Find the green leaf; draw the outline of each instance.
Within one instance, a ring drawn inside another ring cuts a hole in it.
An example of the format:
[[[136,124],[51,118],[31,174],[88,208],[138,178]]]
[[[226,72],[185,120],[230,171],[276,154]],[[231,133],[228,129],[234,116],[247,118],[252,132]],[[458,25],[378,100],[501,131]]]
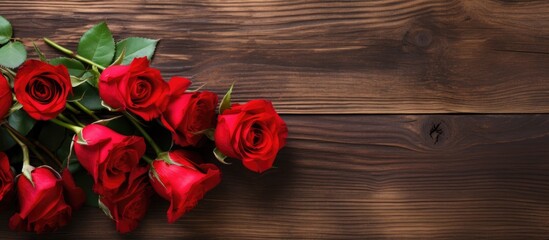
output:
[[[105,67],[109,65],[112,61],[115,53],[115,45],[113,37],[106,23],[105,22],[101,22],[90,29],[82,36],[78,45],[77,51],[78,55],[79,55]]]
[[[64,65],[72,76],[80,77],[85,73],[86,69],[85,67],[80,61],[73,59],[65,57],[57,57],[59,58],[54,58],[49,60],[49,63],[53,65]]]
[[[89,83],[96,88],[98,88],[98,86],[100,75],[101,75],[96,66],[92,66],[92,68],[88,73],[92,74],[93,77],[89,78],[88,83]]]
[[[66,162],[68,157],[70,156],[70,160],[69,171],[74,172],[81,168],[74,154],[70,154],[72,141],[74,134],[72,131],[70,131],[51,122],[44,122],[40,129],[37,140],[47,149],[57,157],[63,164],[63,166],[66,166]]]
[[[9,21],[4,18],[1,15],[0,18],[0,45],[3,44],[7,43],[11,38],[13,33],[12,31],[12,27]]]
[[[44,62],[48,61],[47,60],[47,59],[40,49],[39,48],[35,43],[34,41],[33,43],[33,47],[35,51],[39,57],[40,60]]]
[[[100,74],[95,66],[92,66],[92,69],[83,73],[81,77],[71,76],[71,84],[73,88],[79,86],[84,83],[87,83],[95,88],[97,88],[98,80],[100,76]],[[77,99],[80,100],[82,96],[81,96]]]
[[[70,76],[71,81],[71,85],[72,87],[76,87],[84,83],[87,83],[87,78],[81,78],[74,76]]]
[[[24,135],[27,135],[34,126],[36,122],[33,118],[28,115],[23,109],[20,109],[9,116],[8,121],[9,124],[20,133]]]
[[[9,150],[12,152],[8,155],[10,156],[9,160],[13,168],[13,164],[23,163],[23,155],[21,151],[13,151]],[[4,130],[3,127],[2,129]]]
[[[62,127],[50,122],[46,122],[40,129],[40,132],[38,136],[38,139],[41,144],[48,149],[53,152],[57,151],[62,145],[66,137],[65,130],[66,129]]]
[[[74,132],[66,131],[64,137],[65,137],[63,141],[60,146],[55,152],[58,157],[62,162],[65,167],[66,165],[67,160],[70,161],[69,166],[69,170],[72,174],[73,173],[81,169],[81,166],[77,159],[75,154],[70,152],[73,150],[71,149],[73,141],[72,140],[74,136]]]
[[[71,173],[74,172],[76,172],[82,169],[81,165],[76,157],[76,156],[73,152],[70,156],[70,163],[68,168]],[[59,151],[58,154],[60,154]]]
[[[29,116],[22,108],[12,113],[8,118],[8,123],[21,134],[26,136],[30,131],[33,127],[36,121]],[[4,128],[0,128],[0,151],[4,151],[14,146],[16,143],[9,134]]]
[[[124,47],[122,51],[119,56],[118,54],[116,58],[116,60],[109,66],[119,65],[121,64],[125,56],[125,52],[126,50]]]
[[[5,151],[11,148],[16,145],[16,143],[12,138],[5,128],[0,128],[0,151]],[[14,160],[10,158],[10,161]],[[21,156],[22,158],[22,155]]]
[[[24,46],[21,42],[10,42],[0,48],[0,65],[2,65],[9,68],[15,68],[19,66],[26,60],[27,54],[27,53]]]
[[[217,160],[222,163],[228,165],[232,164],[233,163],[229,163],[224,160],[228,157],[226,155],[221,152],[218,148],[214,148],[213,153]]]
[[[23,107],[21,103],[19,102],[15,102],[12,106],[9,111],[9,115],[10,114],[22,108]]]
[[[220,114],[225,110],[230,108],[231,104],[231,96],[234,85],[234,83],[233,83],[227,92],[224,96],[219,106],[219,114]]]
[[[101,105],[101,101],[98,90],[89,84],[82,84],[78,86],[73,88],[73,96],[68,99],[68,101],[78,101],[88,108],[89,109],[93,111],[98,110],[105,108]]]
[[[120,117],[107,122],[106,126],[115,131],[121,134],[126,135],[134,135],[136,134],[136,130],[132,123],[127,119],[126,118]]]
[[[116,59],[125,51],[125,56],[123,57],[122,64],[129,64],[134,58],[139,57],[147,57],[150,61],[154,54],[158,40],[136,37],[130,37],[121,41],[116,44]]]

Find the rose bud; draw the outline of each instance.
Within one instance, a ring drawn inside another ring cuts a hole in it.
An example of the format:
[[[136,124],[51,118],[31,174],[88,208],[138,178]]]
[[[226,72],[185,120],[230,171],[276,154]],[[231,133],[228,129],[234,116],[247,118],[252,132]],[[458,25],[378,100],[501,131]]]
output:
[[[222,112],[218,117],[218,121],[214,137],[217,149],[227,156],[233,158],[242,160],[244,166],[253,171],[261,173],[271,168],[278,152],[285,144],[288,131],[285,123],[276,112],[271,103],[271,102],[263,100],[252,100],[245,104],[234,104],[228,109]]]
[[[20,67],[15,78],[14,89],[17,100],[22,104],[24,110],[33,118],[37,120],[49,120],[55,117],[65,109],[67,96],[71,93],[72,89],[69,72],[64,65],[54,66],[44,62],[36,60],[28,60]]]
[[[112,191],[120,187],[126,179],[129,172],[138,165],[140,159],[144,154],[146,149],[146,145],[142,137],[134,136],[125,136],[118,133],[105,126],[98,124],[91,124],[83,128],[79,136],[74,136],[74,149],[76,156],[80,163],[88,172],[93,178],[95,183],[94,190],[96,193],[105,195],[108,191]]]
[[[185,78],[174,77],[169,81],[170,89],[170,99],[168,105],[161,118],[163,124],[172,134],[173,139],[175,143],[181,146],[198,146],[204,135],[200,132],[215,127],[215,110],[218,100],[217,94],[208,91],[198,92],[193,92],[185,93],[186,88],[191,83]]]
[[[15,176],[10,166],[8,157],[5,153],[1,152],[0,153],[0,203],[7,198],[9,198],[12,194],[14,183]]]
[[[122,233],[132,232],[138,225],[138,222],[144,217],[150,203],[150,199],[153,193],[151,186],[147,180],[147,175],[148,167],[136,167],[131,172],[127,181],[115,193],[108,196],[100,196],[99,201],[100,206],[108,216],[116,222],[116,230]]]
[[[149,62],[145,56],[141,58],[135,58],[130,65],[118,65],[110,66],[101,73],[99,81],[99,93],[101,98],[109,107],[120,110],[129,110],[147,121],[157,117],[165,110],[168,98],[169,90],[168,84],[163,80],[159,70],[149,67]]]
[[[167,212],[168,223],[172,223],[179,219],[182,215],[196,206],[199,200],[203,198],[204,194],[212,189],[221,182],[221,174],[219,169],[214,164],[197,164],[192,161],[200,158],[199,154],[183,150],[175,150],[163,156],[164,159],[158,159],[153,161],[149,174],[150,182],[157,193],[165,199],[170,201],[170,206]]]
[[[2,119],[9,111],[12,105],[13,99],[10,87],[8,82],[2,74],[0,74],[0,119]]]
[[[63,196],[63,189],[61,176],[54,170],[47,166],[36,167],[31,173],[33,183],[26,177],[22,176],[18,177],[17,185],[19,202],[21,208],[19,213],[15,213],[10,219],[9,224],[10,229],[24,231],[33,231],[38,233],[54,231],[68,223],[71,216],[71,207],[65,203]]]
[[[64,190],[64,194],[67,201],[72,208],[73,210],[77,210],[81,208],[85,202],[86,198],[86,197],[85,193],[83,189],[77,186],[72,175],[69,170],[66,168],[62,170],[62,183]]]

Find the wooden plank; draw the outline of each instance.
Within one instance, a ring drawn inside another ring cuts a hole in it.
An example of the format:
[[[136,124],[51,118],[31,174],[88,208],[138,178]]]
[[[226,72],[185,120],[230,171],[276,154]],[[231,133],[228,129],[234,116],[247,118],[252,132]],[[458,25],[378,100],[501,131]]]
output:
[[[549,147],[549,115],[520,116],[511,115],[478,116],[434,115],[391,115],[387,116],[284,116],[290,130],[288,145],[279,156],[276,169],[260,175],[244,171],[238,163],[223,168],[224,179],[220,186],[208,194],[192,212],[172,225],[166,223],[165,211],[167,207],[165,202],[157,200],[138,230],[124,238],[115,233],[113,223],[97,209],[86,209],[77,213],[70,227],[56,234],[39,236],[52,239],[67,238],[75,239],[90,237],[101,239],[129,238],[152,239],[174,238],[265,239],[313,238],[348,239],[452,238],[461,239],[540,239],[549,236]],[[7,230],[7,212],[0,217],[0,233],[2,237],[35,237],[31,235],[20,235]]]
[[[401,0],[328,2],[324,1],[295,1],[273,0],[265,1],[215,0],[175,1],[137,1],[122,0],[109,2],[85,1],[0,1],[0,13],[13,22],[17,37],[22,37],[29,49],[32,41],[37,41],[43,49],[47,49],[39,38],[47,36],[74,49],[79,37],[87,28],[102,20],[107,20],[116,37],[141,36],[162,39],[155,61],[166,77],[177,75],[191,76],[196,83],[208,83],[208,88],[222,94],[233,81],[237,81],[235,99],[241,101],[257,98],[270,98],[281,113],[436,113],[455,112],[478,113],[549,113],[549,2],[544,0],[530,1]],[[54,56],[53,51],[47,50],[48,55]]]

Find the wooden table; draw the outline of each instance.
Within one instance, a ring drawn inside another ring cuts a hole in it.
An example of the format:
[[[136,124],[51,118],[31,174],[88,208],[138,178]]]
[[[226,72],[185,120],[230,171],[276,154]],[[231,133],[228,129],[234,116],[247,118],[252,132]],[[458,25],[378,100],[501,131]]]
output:
[[[0,14],[12,21],[16,36],[22,38],[29,50],[33,40],[50,56],[59,55],[40,40],[46,36],[74,50],[84,30],[103,20],[107,21],[116,38],[139,36],[161,39],[154,62],[167,78],[175,75],[190,76],[196,85],[207,83],[206,88],[221,94],[235,80],[234,100],[241,102],[256,98],[270,98],[290,128],[288,145],[281,151],[276,164],[278,168],[261,175],[248,172],[239,164],[223,167],[224,179],[193,211],[174,224],[166,224],[166,202],[157,198],[136,232],[124,236],[116,233],[112,222],[98,209],[86,208],[76,213],[70,226],[55,234],[37,236],[46,239],[114,239],[213,238],[226,239],[269,238],[391,239],[410,238],[502,238],[533,239],[549,237],[549,114],[549,83],[549,1],[446,0],[312,1],[258,0],[129,1],[120,0],[111,2],[85,1],[1,1]],[[0,238],[38,238],[34,235],[9,232],[7,216],[0,218]]]

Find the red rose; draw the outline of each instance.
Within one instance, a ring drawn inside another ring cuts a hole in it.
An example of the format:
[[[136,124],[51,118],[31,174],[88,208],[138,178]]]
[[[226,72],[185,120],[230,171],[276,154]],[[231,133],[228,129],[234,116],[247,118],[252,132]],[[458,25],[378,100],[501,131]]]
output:
[[[71,207],[65,203],[63,196],[63,189],[61,177],[57,172],[46,166],[34,168],[31,174],[35,186],[24,176],[18,177],[17,185],[20,208],[20,212],[13,215],[10,219],[9,226],[12,230],[33,231],[39,233],[53,231],[67,224],[71,216]]]
[[[17,100],[23,105],[23,109],[33,118],[37,120],[49,120],[55,117],[65,109],[66,101],[67,97],[72,90],[70,76],[66,67],[62,65],[54,66],[38,60],[28,60],[18,70],[15,80],[14,89]]]
[[[117,232],[125,233],[132,231],[137,227],[138,223],[144,216],[150,203],[150,198],[153,193],[150,184],[148,183],[146,174],[149,169],[146,167],[136,167],[129,175],[128,181],[123,184],[116,193],[109,196],[100,196],[99,200],[100,206],[108,216],[115,220]]]
[[[234,104],[218,116],[218,121],[214,137],[217,149],[227,156],[242,160],[244,166],[253,171],[261,173],[271,167],[279,150],[285,145],[288,130],[285,123],[276,112],[272,106],[271,102],[263,100],[253,100],[243,105]]]
[[[172,223],[179,219],[182,215],[196,206],[199,200],[203,198],[204,194],[220,183],[221,179],[221,174],[219,169],[213,164],[197,164],[192,162],[201,156],[185,150],[176,150],[168,153],[169,158],[173,165],[163,160],[157,160],[153,161],[151,169],[149,173],[150,181],[153,187],[158,194],[171,202],[170,206],[167,212],[168,222]]]
[[[66,198],[67,201],[74,211],[82,207],[85,202],[86,197],[85,193],[82,188],[81,188],[76,185],[71,173],[68,169],[63,169],[62,174],[62,183],[64,190],[64,194]]]
[[[85,140],[85,143],[79,141],[77,136],[74,137],[74,149],[77,157],[82,166],[91,174],[95,182],[94,191],[100,194],[106,194],[106,191],[111,191],[117,189],[127,178],[127,173],[137,166],[141,157],[144,155],[146,146],[143,138],[136,136],[124,136],[100,124],[91,124],[83,128],[80,134],[81,138]]]
[[[13,172],[10,167],[9,160],[6,154],[2,152],[0,152],[0,202],[6,198],[7,197],[11,195],[14,185],[14,180],[15,176]]]
[[[0,72],[0,119],[4,117],[9,111],[12,105],[13,99],[9,85],[7,80]]]
[[[203,134],[200,134],[200,131],[215,127],[215,110],[218,100],[217,94],[208,91],[198,92],[194,92],[184,93],[190,83],[188,79],[174,77],[169,81],[170,89],[170,99],[168,105],[161,118],[163,124],[172,134],[173,139],[175,143],[181,146],[197,146],[203,138]]]
[[[149,67],[149,62],[146,57],[141,58],[135,58],[130,65],[117,65],[109,67],[102,72],[99,81],[99,90],[100,96],[107,105],[113,108],[121,110],[128,110],[138,115],[147,121],[157,117],[163,112],[166,107],[169,90],[168,84],[163,80],[159,70]]]

